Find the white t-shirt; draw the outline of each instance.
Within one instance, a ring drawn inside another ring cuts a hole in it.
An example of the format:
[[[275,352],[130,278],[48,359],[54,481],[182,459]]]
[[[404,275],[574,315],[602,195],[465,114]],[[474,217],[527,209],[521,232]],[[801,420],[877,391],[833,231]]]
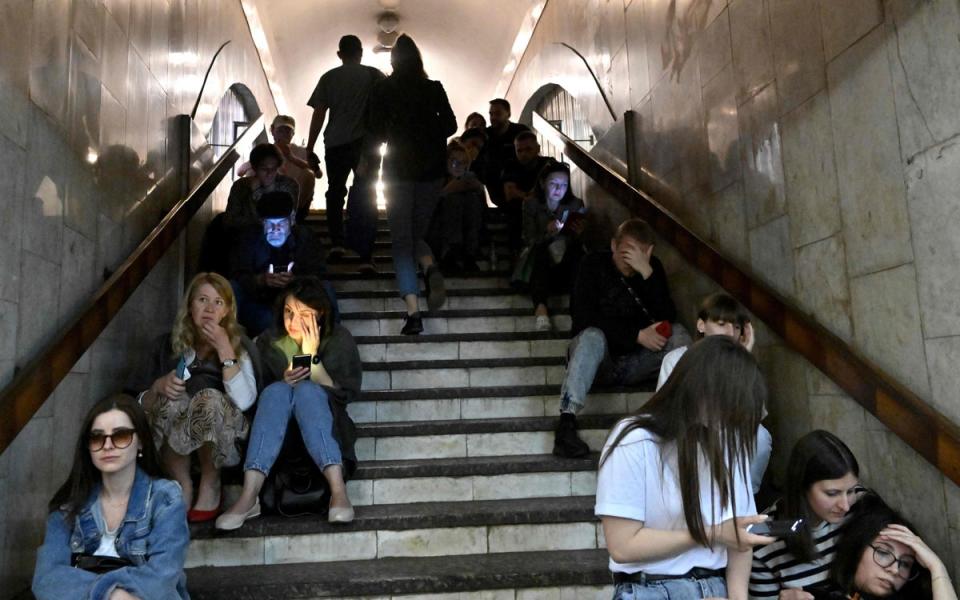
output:
[[[656,436],[645,429],[636,429],[627,434],[599,470],[595,510],[597,517],[609,516],[645,522],[644,527],[661,530],[679,530],[686,529],[679,483],[675,445],[671,443],[661,447]],[[736,516],[729,503],[721,508],[717,492],[712,499],[708,463],[702,454],[700,460],[700,504],[705,526],[708,527],[733,517],[756,514],[749,473],[734,467],[735,478],[733,494],[736,505]],[[642,563],[617,563],[611,557],[609,565],[610,571],[628,573],[643,572],[660,575],[681,575],[696,567],[711,569],[725,569],[727,562],[727,551],[723,545],[712,548],[696,547],[674,557]],[[604,448],[605,455],[609,446],[629,420],[623,420],[614,427]]]
[[[667,353],[662,360],[657,383],[656,390],[659,390],[665,383],[681,358],[689,348],[686,346],[681,346]]]

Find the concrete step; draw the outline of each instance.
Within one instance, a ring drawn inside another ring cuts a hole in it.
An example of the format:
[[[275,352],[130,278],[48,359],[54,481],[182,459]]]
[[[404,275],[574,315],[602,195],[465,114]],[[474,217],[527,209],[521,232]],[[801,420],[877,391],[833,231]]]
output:
[[[211,566],[239,566],[351,560],[369,560],[394,557],[416,557],[558,550],[602,549],[604,543],[593,510],[594,496],[573,497],[463,502],[431,502],[396,505],[356,506],[356,518],[352,523],[331,525],[318,516],[292,519],[275,516],[265,516],[249,521],[241,529],[230,532],[217,532],[211,523],[192,526],[186,567]]]
[[[505,359],[436,360],[373,362],[363,363],[363,375],[362,390],[413,389],[444,387],[470,387],[561,384],[564,374],[565,358],[561,356]]]
[[[529,296],[508,287],[500,288],[483,287],[479,288],[447,289],[447,305],[441,310],[462,310],[523,309],[527,315],[532,315],[533,306]],[[369,312],[394,311],[404,315],[403,302],[393,289],[383,290],[337,290],[338,305],[344,318],[352,312]],[[566,309],[569,305],[569,296],[554,296],[549,299],[548,306],[555,312],[567,313]]]
[[[567,551],[519,552],[442,557],[400,558],[327,562],[317,565],[313,563],[219,568],[194,568],[187,571],[189,591],[193,600],[252,600],[338,598],[342,600],[413,598],[436,600],[608,600],[612,597],[607,553],[603,550],[573,550]]]
[[[383,271],[374,274],[338,273],[328,273],[323,277],[332,282],[337,292],[344,291],[392,291],[397,295],[396,288],[395,273],[391,271]],[[445,277],[445,285],[446,289],[463,289],[490,288],[509,289],[510,285],[508,280],[510,273],[506,271],[489,271],[475,274],[465,277]],[[421,279],[421,291],[423,288],[423,283]]]
[[[536,318],[532,313],[532,309],[480,309],[474,310],[464,309],[445,314],[445,310],[422,313],[425,333],[419,335],[450,334],[501,333],[508,334],[515,332],[536,332]],[[342,323],[355,336],[367,337],[374,336],[399,336],[406,319],[406,311],[383,311],[380,315],[367,312],[368,318],[357,319],[350,315],[342,315]],[[553,329],[567,338],[572,324],[571,317],[567,314],[555,314],[550,317]]]
[[[346,262],[336,261],[328,261],[326,268],[327,273],[336,273],[357,274],[358,272],[359,260]],[[477,260],[477,264],[479,268],[479,272],[488,272],[492,270],[505,271],[511,268],[512,264],[512,260],[506,258],[498,259],[495,267],[491,270],[491,262],[486,259]],[[393,270],[393,265],[392,260],[389,256],[385,257],[380,256],[375,259],[375,263],[378,270]]]
[[[357,506],[427,502],[431,501],[462,502],[489,500],[577,496],[589,496],[595,494],[597,455],[579,459],[563,459],[548,455],[524,455],[446,459],[421,459],[390,461],[371,461],[361,464],[352,480],[348,482],[348,492],[352,503]]]
[[[392,423],[366,423],[357,426],[356,453],[359,461],[416,459],[551,454],[558,417],[526,417],[503,419],[465,419],[442,421],[412,421]],[[578,419],[580,436],[594,452],[601,449],[611,428],[620,417],[620,415],[583,415]]]
[[[357,337],[361,360],[366,363],[396,361],[516,358],[547,357],[565,357],[569,341],[563,334],[555,334],[549,339],[539,332],[523,333],[491,334],[487,333],[407,336]],[[519,336],[538,336],[533,339],[525,339]],[[471,339],[480,336],[480,341]],[[511,337],[520,337],[520,339],[507,339]],[[423,338],[417,341],[409,338]]]

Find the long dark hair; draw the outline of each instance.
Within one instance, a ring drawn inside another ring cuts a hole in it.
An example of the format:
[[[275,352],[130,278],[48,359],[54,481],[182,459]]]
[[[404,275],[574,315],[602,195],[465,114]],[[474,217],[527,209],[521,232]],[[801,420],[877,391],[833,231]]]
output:
[[[836,554],[830,569],[830,579],[849,595],[857,591],[855,582],[856,572],[864,552],[868,551],[882,530],[893,524],[903,525],[919,536],[914,526],[900,514],[888,505],[876,493],[868,493],[858,501],[851,513],[851,518],[844,526],[843,533],[835,548]],[[892,598],[916,599],[932,597],[930,575],[929,571],[917,564],[921,574],[916,578],[906,582],[902,588],[888,597]]]
[[[137,439],[142,447],[141,454],[137,459],[137,466],[153,478],[166,478],[158,457],[148,420],[142,408],[133,397],[123,394],[117,394],[100,400],[89,410],[83,421],[75,447],[74,458],[70,474],[65,482],[54,495],[48,506],[50,512],[61,510],[66,510],[66,522],[72,523],[89,498],[95,487],[102,479],[102,475],[93,463],[88,445],[88,439],[94,420],[100,415],[111,410],[119,410],[128,416],[135,430]]]
[[[427,79],[427,75],[424,69],[422,56],[417,46],[411,37],[405,34],[398,37],[394,46],[391,52],[391,62],[393,69],[392,75],[401,78],[416,78]]]
[[[824,430],[814,430],[798,440],[792,450],[788,461],[784,494],[778,512],[778,519],[805,519],[805,524],[799,535],[785,537],[786,548],[801,562],[809,562],[821,557],[816,548],[811,526],[819,519],[808,504],[807,495],[812,485],[818,481],[838,479],[850,473],[859,477],[859,464],[850,449],[836,436]]]
[[[572,190],[572,181],[570,181],[570,169],[569,165],[551,158],[547,160],[539,172],[534,189],[535,198],[541,203],[546,203],[546,196],[545,181],[548,176],[554,173],[565,173],[568,178],[568,186],[565,194],[560,201],[561,204],[567,203],[576,197]]]
[[[317,311],[317,320],[319,328],[320,343],[332,333],[333,326],[332,313],[332,303],[320,279],[315,276],[302,276],[294,279],[282,291],[278,296],[274,307],[275,315],[275,327],[279,336],[286,335],[286,328],[284,320],[284,309],[286,301],[291,296],[307,306]]]
[[[661,446],[671,443],[676,445],[678,476],[686,525],[693,539],[705,548],[711,545],[700,508],[700,451],[705,456],[712,486],[718,491],[721,507],[729,502],[736,515],[735,469],[739,469],[742,479],[747,480],[747,465],[750,459],[767,394],[767,387],[753,356],[739,344],[726,336],[710,336],[693,344],[681,359],[665,384],[637,414],[631,417],[605,452],[600,462],[600,468],[628,433],[643,428],[658,436]]]

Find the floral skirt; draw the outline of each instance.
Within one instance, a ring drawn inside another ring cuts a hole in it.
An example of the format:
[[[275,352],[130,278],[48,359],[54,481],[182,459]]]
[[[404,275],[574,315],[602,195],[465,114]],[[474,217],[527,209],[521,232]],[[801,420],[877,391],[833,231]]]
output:
[[[172,400],[165,397],[159,398],[146,408],[146,413],[151,425],[155,443],[159,451],[166,443],[176,454],[188,455],[208,443],[212,445],[214,465],[218,468],[240,464],[242,457],[237,441],[246,439],[249,433],[249,424],[241,411],[229,400],[228,396],[217,390],[208,388],[200,391],[192,397]]]

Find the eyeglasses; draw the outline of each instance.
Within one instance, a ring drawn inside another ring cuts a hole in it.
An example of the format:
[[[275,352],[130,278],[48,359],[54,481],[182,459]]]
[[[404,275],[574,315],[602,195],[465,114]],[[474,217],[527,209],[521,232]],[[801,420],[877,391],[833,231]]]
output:
[[[916,578],[919,574],[914,557],[897,557],[894,553],[887,549],[871,545],[873,552],[873,558],[876,564],[884,568],[886,568],[897,562],[897,571],[899,576],[908,581]]]
[[[130,446],[133,441],[135,433],[135,429],[127,428],[119,428],[108,434],[97,431],[90,433],[88,437],[88,446],[90,451],[95,452],[103,449],[108,438],[111,440],[113,446],[118,449],[124,449]]]

